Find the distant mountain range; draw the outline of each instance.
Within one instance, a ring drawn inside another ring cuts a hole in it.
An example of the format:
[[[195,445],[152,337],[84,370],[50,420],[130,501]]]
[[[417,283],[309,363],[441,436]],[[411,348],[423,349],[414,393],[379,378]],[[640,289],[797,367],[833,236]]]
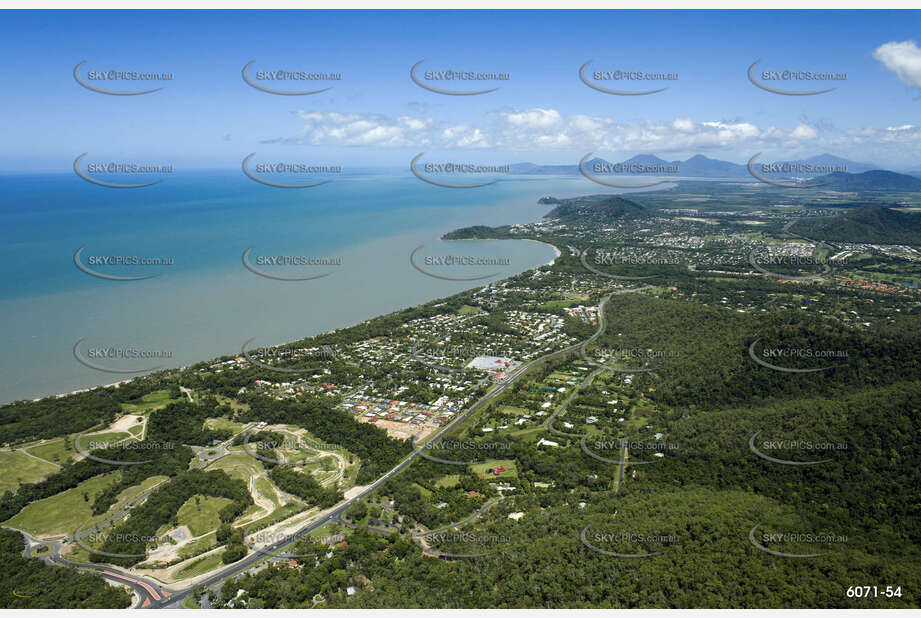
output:
[[[870,205],[850,210],[839,216],[804,219],[798,221],[790,228],[793,233],[813,239],[846,242],[892,244],[921,244],[921,214],[902,212],[879,205]]]
[[[710,158],[700,154],[691,157],[685,160],[668,161],[652,154],[643,154],[615,163],[597,157],[589,160],[584,165],[590,173],[598,166],[626,166],[633,169],[639,166],[667,168],[678,168],[676,173],[646,172],[635,172],[629,175],[647,175],[703,178],[752,179],[746,164],[739,164]],[[880,170],[880,166],[871,163],[851,161],[831,154],[826,153],[805,159],[794,160],[783,162],[794,166],[818,168],[836,168],[843,171],[835,173],[859,174],[870,171]],[[578,164],[564,165],[542,165],[531,163],[517,163],[510,166],[511,173],[529,175],[577,175],[581,173]],[[772,174],[770,178],[792,178],[791,174]],[[770,163],[781,163],[775,160]]]

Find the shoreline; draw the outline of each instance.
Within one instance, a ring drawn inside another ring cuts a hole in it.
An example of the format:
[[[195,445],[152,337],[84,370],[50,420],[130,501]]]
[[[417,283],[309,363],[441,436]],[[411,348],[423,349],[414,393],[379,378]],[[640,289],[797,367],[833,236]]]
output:
[[[78,388],[73,390],[45,395],[37,397],[29,397],[7,401],[0,403],[0,408],[17,402],[36,402],[48,399],[57,399],[99,389],[112,388],[118,388],[122,385],[130,383],[139,378],[147,377],[160,372],[180,372],[192,365],[203,362],[213,361],[226,356],[240,355],[233,353],[226,353],[207,359],[202,359],[187,363],[179,367],[159,369],[158,371],[134,376],[111,383]],[[493,241],[499,240],[526,241],[534,242],[552,248],[555,253],[555,257],[545,264],[539,264],[516,273],[511,273],[499,281],[544,266],[552,266],[561,255],[561,251],[554,245],[533,239],[525,238],[510,238],[508,239],[465,239],[468,241],[472,240]],[[371,316],[363,320],[296,339],[282,342],[272,345],[277,346],[288,345],[303,339],[307,339],[351,327],[406,309],[408,307],[402,307],[390,312]],[[423,305],[448,297],[436,297],[419,304]]]

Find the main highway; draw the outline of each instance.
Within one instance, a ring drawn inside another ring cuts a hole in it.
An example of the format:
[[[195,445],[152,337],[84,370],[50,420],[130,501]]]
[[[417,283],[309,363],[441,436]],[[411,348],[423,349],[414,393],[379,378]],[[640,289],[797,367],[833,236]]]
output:
[[[222,582],[247,570],[270,555],[280,552],[285,547],[322,526],[336,521],[354,504],[368,496],[412,464],[436,440],[430,440],[422,446],[417,448],[389,471],[351,497],[339,503],[295,532],[246,556],[240,560],[212,573],[184,589],[170,589],[148,578],[126,574],[110,567],[73,563],[60,557],[59,548],[53,552],[55,561],[79,568],[90,568],[102,572],[103,576],[131,586],[141,599],[134,607],[158,609],[165,608],[181,608],[184,600],[200,587],[213,588]],[[629,288],[611,292],[598,304],[598,329],[588,340],[574,344],[527,362],[516,369],[502,382],[450,422],[446,424],[433,437],[445,435],[467,418],[497,398],[517,380],[532,368],[548,360],[576,351],[584,351],[586,345],[598,338],[604,331],[606,324],[604,313],[605,305],[613,294],[639,291],[646,288]]]

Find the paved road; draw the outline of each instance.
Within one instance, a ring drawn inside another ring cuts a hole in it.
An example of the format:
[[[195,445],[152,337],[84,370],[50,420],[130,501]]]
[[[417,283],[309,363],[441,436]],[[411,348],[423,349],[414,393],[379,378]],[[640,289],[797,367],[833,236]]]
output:
[[[61,541],[42,541],[34,538],[22,531],[17,531],[22,534],[26,542],[26,548],[22,554],[26,557],[37,557],[49,565],[59,565],[79,569],[95,571],[105,578],[118,584],[131,586],[137,598],[132,607],[148,608],[157,606],[168,600],[172,592],[158,583],[125,572],[113,566],[78,562],[60,556],[63,545]],[[34,550],[43,545],[50,546],[51,550],[38,556],[33,555]]]
[[[581,438],[585,434],[577,434],[561,431],[552,426],[555,419],[563,413],[583,388],[592,382],[594,377],[603,370],[609,370],[621,372],[628,371],[632,372],[649,371],[644,369],[638,370],[626,370],[614,368],[594,361],[587,355],[587,346],[603,334],[607,326],[605,311],[605,306],[612,296],[620,294],[642,291],[653,287],[648,284],[638,288],[627,288],[613,291],[600,302],[598,308],[598,326],[596,332],[588,339],[577,346],[583,359],[590,365],[598,368],[590,374],[586,378],[564,403],[549,417],[545,424],[545,428],[550,432],[555,434]]]
[[[615,489],[615,493],[619,493],[619,491],[622,485],[624,472],[626,467],[627,445],[627,440],[622,438],[621,443],[620,459],[619,472],[616,490]]]
[[[312,521],[293,534],[267,546],[220,570],[184,589],[170,590],[145,578],[125,574],[111,567],[73,563],[56,555],[63,564],[102,571],[103,576],[132,586],[142,599],[140,606],[147,608],[180,608],[184,600],[198,587],[212,588],[224,581],[247,570],[270,554],[277,552],[286,546],[326,524],[339,520],[345,511],[397,475],[414,462],[435,441],[430,441],[415,450],[389,471],[351,498],[340,503],[327,512],[326,516]],[[595,334],[587,340],[548,354],[523,364],[509,374],[506,380],[444,426],[433,437],[449,433],[455,426],[499,396],[519,378],[533,367],[548,360],[578,350],[584,351],[585,347],[603,333],[606,326],[603,308],[613,294],[639,291],[646,288],[631,288],[612,292],[599,303],[599,326]]]
[[[271,554],[299,539],[325,524],[337,521],[345,511],[354,504],[373,492],[414,462],[435,440],[431,440],[409,455],[392,469],[352,498],[338,504],[323,518],[315,520],[288,537],[269,545],[254,553],[200,581],[193,587],[178,591],[166,602],[154,604],[154,608],[169,607],[181,607],[182,601],[193,592],[194,587],[203,586],[210,588],[227,579],[243,572],[265,558],[266,554]],[[599,303],[599,327],[597,332],[589,339],[543,356],[521,365],[509,375],[507,379],[446,425],[434,436],[446,434],[455,426],[500,395],[531,368],[554,357],[561,356],[580,349],[601,335],[605,329],[604,307],[610,296],[616,293],[631,292],[645,288],[635,288],[611,293]]]

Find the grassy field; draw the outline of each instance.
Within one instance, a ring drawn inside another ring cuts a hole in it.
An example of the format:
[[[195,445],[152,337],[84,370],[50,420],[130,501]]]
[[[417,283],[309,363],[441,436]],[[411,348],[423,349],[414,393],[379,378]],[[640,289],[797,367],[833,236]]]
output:
[[[309,533],[307,536],[314,538],[321,538],[333,536],[341,532],[342,532],[342,526],[333,523],[329,523],[321,526]]]
[[[176,579],[183,579],[203,574],[215,569],[222,565],[221,554],[223,553],[219,551],[192,562],[180,570],[176,574]]]
[[[46,476],[57,471],[59,467],[38,460],[19,451],[5,451],[0,451],[0,495],[8,490],[15,492],[20,484],[37,482]]]
[[[117,509],[126,503],[135,498],[143,492],[169,479],[164,475],[158,475],[147,478],[139,484],[126,488],[118,495],[116,503],[109,510]]]
[[[219,469],[223,470],[235,478],[240,478],[249,483],[249,476],[244,473],[238,466],[245,467],[254,474],[260,474],[265,472],[264,468],[261,461],[242,450],[242,447],[232,447],[230,453],[212,463],[207,469],[210,470],[215,470]],[[258,453],[268,458],[270,456]],[[254,448],[252,452],[258,452]]]
[[[437,487],[451,488],[455,486],[459,483],[460,475],[454,474],[456,475],[447,475],[439,478],[435,483]]]
[[[205,428],[219,430],[229,430],[235,433],[241,432],[247,425],[247,424],[236,422],[224,417],[219,417],[217,418],[209,418],[205,420],[204,425]]]
[[[545,427],[542,421],[539,425],[525,429],[511,430],[507,431],[507,435],[519,437],[525,435],[537,433],[544,431]]]
[[[507,415],[520,416],[526,414],[534,414],[531,410],[519,407],[503,405],[504,406],[500,406],[498,412],[501,414]]]
[[[209,497],[201,495],[194,495],[178,510],[177,518],[180,525],[187,525],[194,536],[199,536],[217,528],[221,522],[218,514],[221,508],[233,502],[227,498]]]
[[[199,539],[191,542],[185,545],[177,552],[181,559],[187,559],[203,553],[217,546],[216,536],[216,532],[212,532]]]
[[[469,468],[471,472],[479,476],[488,476],[488,478],[517,478],[517,468],[514,460],[501,460],[496,459],[490,460],[483,463],[471,465]],[[504,466],[506,470],[497,476],[492,473],[487,473],[487,470],[496,468],[500,466]]]
[[[147,394],[132,403],[121,403],[122,410],[126,413],[134,414],[142,416],[148,414],[152,411],[163,408],[168,404],[180,400],[171,398],[168,390],[159,390]]]
[[[260,477],[255,480],[255,485],[257,492],[274,503],[273,504],[277,507],[280,503],[278,493],[273,483],[266,477]]]
[[[117,471],[86,480],[75,487],[51,497],[31,503],[16,515],[6,522],[7,526],[23,530],[35,536],[43,537],[59,535],[70,535],[85,524],[92,516],[91,505],[97,494],[117,480]]]
[[[70,457],[76,453],[73,444],[73,436],[64,436],[25,447],[23,448],[36,457],[41,458],[59,465],[63,465]]]
[[[464,305],[459,308],[458,313],[462,315],[476,315],[482,312],[478,307],[468,305]]]
[[[89,451],[95,448],[101,448],[101,444],[106,444],[118,442],[126,439],[131,438],[131,434],[127,432],[110,431],[112,432],[104,432],[93,434],[87,434],[79,437],[79,446],[85,451]],[[72,442],[76,444],[77,436],[72,436]]]
[[[40,458],[62,466],[68,459],[77,454],[75,443],[79,434],[72,434],[44,441],[36,442],[24,446],[23,449]],[[85,452],[97,448],[103,443],[117,442],[132,436],[128,432],[112,431],[101,431],[100,433],[84,434],[80,439],[80,446]]]
[[[246,404],[219,394],[217,394],[216,398],[219,404],[229,405],[234,411],[240,410],[244,411],[249,410],[250,406]]]
[[[282,521],[308,509],[303,503],[289,503],[277,509],[270,514],[246,526],[245,531],[248,534],[261,530],[278,522]]]

